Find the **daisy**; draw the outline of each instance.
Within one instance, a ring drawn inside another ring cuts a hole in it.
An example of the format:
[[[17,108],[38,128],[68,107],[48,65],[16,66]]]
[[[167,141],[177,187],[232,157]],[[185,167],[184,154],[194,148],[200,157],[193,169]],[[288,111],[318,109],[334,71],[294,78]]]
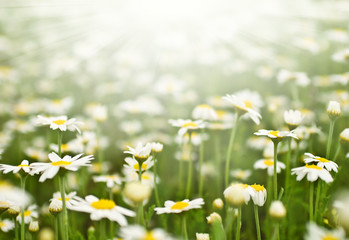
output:
[[[229,102],[238,110],[242,111],[245,114],[243,115],[248,117],[258,125],[260,122],[261,117],[260,113],[253,109],[253,106],[251,102],[249,101],[244,101],[240,99],[235,95],[231,95],[227,94],[227,95],[221,98]]]
[[[251,170],[247,170],[237,169],[235,170],[233,170],[230,172],[231,176],[235,178],[240,180],[245,181],[250,177],[252,173]]]
[[[269,158],[265,159],[261,159],[256,162],[255,161],[254,168],[257,169],[267,169],[268,174],[269,176],[273,176],[274,172],[274,160],[272,159],[268,159]],[[281,169],[285,169],[286,168],[285,164],[279,161],[277,161],[277,173],[280,173],[281,171]]]
[[[307,174],[307,180],[311,182],[313,182],[320,178],[327,183],[333,182],[333,179],[330,173],[325,169],[319,166],[314,165],[310,165],[306,164],[305,166],[291,169],[292,175],[296,174],[297,176],[296,180],[299,181],[301,181]]]
[[[76,192],[70,192],[69,194],[65,194],[65,199],[66,205],[68,209],[74,204],[76,203],[78,203],[76,202],[80,200],[80,198],[76,196]],[[61,192],[57,192],[53,194],[53,198],[49,201],[53,201],[57,200],[62,202]]]
[[[304,239],[307,240],[345,240],[345,232],[342,228],[338,229],[328,230],[324,228],[317,226],[315,223],[311,222],[307,224],[307,232]]]
[[[13,172],[15,174],[22,170],[26,173],[28,173],[30,172],[29,161],[27,160],[23,160],[20,165],[15,166],[4,164],[0,164],[0,171],[3,171],[4,174],[6,174],[10,172]]]
[[[259,132],[255,132],[254,134],[260,136],[264,136],[268,137],[273,140],[278,139],[283,139],[285,137],[291,137],[297,139],[298,139],[296,135],[293,131],[278,131],[261,129],[257,131]]]
[[[38,212],[36,211],[37,207],[36,205],[33,205],[29,206],[27,210],[24,211],[24,223],[27,224],[28,224],[33,221],[33,220],[38,218]],[[19,214],[16,219],[20,224],[21,222],[21,214]]]
[[[159,207],[155,208],[155,212],[156,210],[157,214],[170,213],[179,213],[193,209],[196,209],[201,208],[202,205],[204,205],[204,201],[202,198],[198,198],[191,201],[187,200],[189,199],[184,199],[186,200],[176,202],[168,200],[169,201],[165,201],[165,207]]]
[[[345,142],[349,142],[349,128],[345,128],[340,134],[340,139]]]
[[[305,163],[317,162],[317,166],[322,167],[320,168],[325,168],[329,171],[333,171],[332,170],[335,172],[339,171],[338,170],[338,165],[334,162],[318,156],[314,156],[314,155],[310,153],[306,153],[303,155],[307,156],[304,160]]]
[[[202,105],[197,105],[194,109],[192,113],[193,120],[194,119],[198,119],[212,121],[217,120],[217,114],[215,110],[209,105],[205,104],[200,104]]]
[[[34,174],[43,173],[39,179],[40,182],[44,182],[47,179],[52,179],[58,172],[61,168],[63,168],[70,171],[77,171],[80,167],[85,166],[91,166],[90,161],[94,159],[92,155],[89,155],[81,158],[79,157],[83,154],[79,154],[73,157],[67,155],[62,158],[59,157],[56,153],[52,152],[48,156],[51,162],[49,163],[32,163],[30,166],[33,168],[32,173]]]
[[[90,103],[92,104],[87,105],[86,109],[86,113],[89,115],[98,122],[102,122],[107,120],[108,116],[107,107],[99,104],[94,103]]]
[[[78,121],[74,118],[68,119],[68,117],[64,115],[56,117],[46,117],[39,115],[37,117],[37,124],[44,125],[50,125],[50,128],[54,130],[58,129],[61,131],[66,131],[67,129],[70,131],[75,131],[75,130],[81,133],[80,128],[79,130],[78,125],[84,124],[83,123]]]
[[[332,56],[332,60],[334,61],[343,63],[348,61],[349,59],[349,48],[345,48],[347,49],[344,49],[333,54]]]
[[[6,219],[2,220],[0,220],[0,227],[1,231],[6,232],[10,231],[10,230],[14,229],[15,225],[13,222],[13,221]]]
[[[187,120],[179,119],[175,120],[171,119],[170,118],[169,123],[173,125],[172,126],[176,127],[180,127],[180,131],[179,129],[178,134],[179,136],[183,136],[186,134],[184,133],[190,132],[190,133],[195,130],[205,128],[206,124],[201,120],[197,120],[193,121],[188,119]]]
[[[296,110],[289,110],[284,112],[284,120],[286,123],[290,128],[291,129],[293,129],[300,125],[304,117],[300,111]]]
[[[135,148],[128,146],[126,147],[130,150],[126,151],[124,151],[124,153],[128,153],[133,155],[135,159],[141,160],[143,161],[147,159],[150,155],[152,148],[150,143],[148,143],[145,145],[141,144],[143,143],[138,143]]]
[[[174,239],[167,233],[164,230],[160,229],[154,229],[149,231],[144,228],[144,227],[136,225],[130,225],[121,228],[120,233],[121,238],[125,240],[147,240],[145,239],[154,240],[170,240]]]
[[[310,84],[310,80],[305,72],[291,72],[287,70],[283,69],[278,73],[277,80],[278,78],[278,83],[283,84],[290,81],[294,82],[298,85],[302,87],[305,87],[309,85]]]
[[[90,213],[91,220],[96,221],[103,219],[101,218],[106,218],[117,223],[122,226],[127,226],[127,220],[125,216],[135,217],[133,216],[137,215],[132,211],[122,207],[116,205],[116,204],[113,200],[105,199],[99,199],[93,195],[89,195],[85,197],[85,200],[81,199],[75,203],[71,208],[71,210],[82,212]]]
[[[124,177],[123,181],[128,182],[134,181],[138,181],[139,180],[139,176],[137,172],[128,168],[123,168],[122,170],[125,177]],[[146,172],[142,172],[141,178],[143,183],[150,185],[152,188],[154,185],[154,175],[152,172],[148,171]],[[159,182],[159,178],[157,175],[156,181],[157,183]]]
[[[133,158],[127,157],[125,160],[127,164],[124,164],[124,167],[130,169],[134,171],[139,172],[140,168],[138,161]],[[154,165],[154,162],[151,155],[148,159],[141,164],[141,171],[145,171],[149,169]]]
[[[247,188],[247,190],[250,195],[252,199],[254,204],[260,206],[260,207],[263,206],[266,200],[267,196],[267,192],[263,185],[253,184],[254,185],[249,185]]]
[[[108,175],[94,176],[93,178],[94,182],[105,182],[108,188],[112,188],[116,185],[121,185],[122,181],[121,182],[121,178],[118,174],[114,174],[112,175]]]
[[[247,192],[248,185],[246,184],[236,183],[232,183],[229,187],[224,190],[223,194],[225,198],[230,204],[234,206],[234,207],[239,206],[244,203],[246,204],[248,203],[250,199],[250,195],[248,191]]]

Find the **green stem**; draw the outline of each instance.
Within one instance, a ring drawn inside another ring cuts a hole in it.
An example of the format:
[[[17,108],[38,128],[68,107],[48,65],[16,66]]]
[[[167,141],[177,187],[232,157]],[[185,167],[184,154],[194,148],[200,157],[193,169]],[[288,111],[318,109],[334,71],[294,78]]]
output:
[[[314,189],[314,182],[310,182],[309,200],[309,218],[311,222],[313,219],[313,205]]]
[[[228,206],[227,207],[225,222],[225,234],[227,239],[232,239],[231,234],[232,234],[232,230],[234,221],[234,217],[235,213],[234,209]]]
[[[204,157],[204,142],[203,138],[204,132],[204,128],[201,132],[201,139],[200,148],[199,165],[199,188],[198,193],[199,191],[199,196],[202,196],[203,188],[203,176],[202,172]]]
[[[186,240],[190,239],[188,237],[187,227],[186,222],[186,216],[184,215],[182,219],[182,227],[184,234],[184,239]]]
[[[254,205],[254,209],[255,219],[256,224],[257,238],[259,240],[261,240],[260,223],[259,225],[258,207],[257,205]]]
[[[189,151],[188,149],[189,153],[188,152],[189,156],[189,160],[188,175],[187,183],[186,194],[186,198],[189,198],[191,190],[192,174],[193,169],[192,171],[193,166],[191,154],[191,132],[189,132],[189,138],[188,142],[189,146]]]
[[[66,204],[65,191],[64,176],[62,175],[60,175],[58,179],[59,179],[59,184],[62,201],[63,210],[62,214],[63,220],[63,227],[62,225],[63,233],[63,238],[64,240],[68,240],[69,238],[69,231],[68,220]]]
[[[272,193],[270,192],[272,192],[273,184],[272,186],[273,182],[273,177],[268,175],[267,182],[267,193]],[[267,196],[267,206],[270,206],[271,198],[269,195],[269,194]]]
[[[100,220],[99,229],[99,240],[104,240],[106,239],[105,234],[105,220],[103,219]]]
[[[341,150],[341,145],[339,141],[338,144],[335,154],[333,158],[333,160],[335,163],[337,159]]]
[[[288,195],[289,185],[289,179],[291,174],[290,170],[290,166],[291,154],[292,150],[291,148],[292,138],[289,138],[288,141],[288,153],[286,161],[286,169],[285,186],[285,190]]]
[[[316,198],[315,203],[315,208],[314,212],[315,220],[316,221],[318,217],[317,214],[318,216],[318,212],[317,210],[319,206],[319,202],[321,197],[320,198],[321,194],[320,196],[321,192],[321,184],[319,181],[317,184]]]
[[[21,240],[24,240],[25,238],[25,230],[24,213],[24,206],[21,206],[21,229],[20,227],[21,231]],[[26,179],[28,175],[25,176],[24,177],[22,176],[20,177],[21,181],[21,189],[24,195],[25,191]]]
[[[154,189],[156,204],[158,206],[160,206],[160,200],[158,191],[157,180],[157,159],[154,158],[154,169],[153,167],[154,171],[153,170],[154,178]]]
[[[221,160],[220,143],[220,137],[218,133],[218,131],[215,135],[214,142],[215,140],[215,154],[216,166],[218,170],[218,172],[221,172]],[[221,194],[222,190],[222,176],[221,174],[217,174],[217,193]]]
[[[279,240],[280,239],[279,232],[279,223],[275,223],[274,235],[273,239],[275,240]]]
[[[58,223],[59,219],[58,216],[54,216],[54,220],[55,232],[55,240],[59,240],[59,230]]]
[[[143,208],[143,202],[139,202],[138,205],[138,212],[137,214],[138,224],[144,226]],[[140,168],[138,172],[138,176],[140,183],[142,180],[142,171],[140,166]],[[139,165],[141,166],[141,164]]]
[[[274,200],[277,200],[277,153],[278,141],[274,141],[274,169],[273,182],[273,186]]]
[[[234,124],[232,128],[232,129],[229,142],[226,158],[225,175],[225,188],[227,188],[229,184],[229,177],[230,165],[231,157],[233,146],[234,141],[236,133],[238,120],[238,113],[235,114]]]
[[[330,159],[331,148],[333,135],[335,120],[331,119],[330,122],[329,134],[327,143],[326,158],[326,159]]]
[[[234,239],[239,240],[240,240],[240,236],[241,222],[241,207],[242,206],[238,207],[238,215],[236,229],[236,238]]]

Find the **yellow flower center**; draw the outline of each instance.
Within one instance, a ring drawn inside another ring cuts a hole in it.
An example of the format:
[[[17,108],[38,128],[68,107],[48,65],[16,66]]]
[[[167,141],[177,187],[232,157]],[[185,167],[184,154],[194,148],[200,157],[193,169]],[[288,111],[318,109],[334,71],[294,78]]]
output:
[[[237,174],[237,178],[244,178],[245,174],[245,172],[243,171],[239,171]]]
[[[324,158],[320,157],[314,159],[321,161],[319,162],[327,163],[325,162],[330,162],[330,161]]]
[[[331,235],[327,235],[323,237],[322,240],[339,240],[339,238],[337,238]]]
[[[322,168],[318,166],[312,164],[310,165],[306,164],[305,168],[306,167],[312,169],[314,169],[321,170]]]
[[[142,177],[142,179],[147,180],[151,179],[150,178],[149,175],[143,174]]]
[[[178,202],[176,202],[171,208],[171,210],[182,210],[188,206],[189,206],[189,203],[180,201]]]
[[[5,225],[5,223],[4,222],[0,222],[0,228],[4,227]]]
[[[29,210],[25,211],[24,212],[24,217],[30,216],[31,215],[31,211]]]
[[[18,165],[18,167],[29,167],[29,165],[25,164],[22,164]]]
[[[202,108],[211,109],[211,106],[207,104],[202,104],[197,106],[198,108]]]
[[[155,240],[157,239],[153,236],[152,232],[147,232],[143,238],[141,239],[144,240]]]
[[[253,105],[251,101],[244,101],[245,107],[247,108],[251,108],[249,109],[253,108]]]
[[[265,189],[263,185],[255,184],[251,185],[250,186],[257,191],[263,191]]]
[[[193,128],[197,128],[198,126],[196,123],[192,122],[187,122],[189,123],[184,123],[182,126],[182,127],[187,128],[192,127]]]
[[[137,164],[133,164],[135,165],[133,166],[135,170],[139,170],[139,163],[135,163]],[[143,163],[142,164],[142,170],[146,170],[147,168],[147,164]]]
[[[71,164],[71,162],[61,160],[61,161],[52,162],[51,164],[54,166],[67,166]]]
[[[55,99],[51,101],[53,102],[51,103],[56,104],[61,104],[62,103],[62,99]]]
[[[114,208],[116,205],[114,201],[106,199],[101,199],[97,201],[91,203],[91,206],[96,209],[106,210],[110,210]]]
[[[56,120],[51,123],[54,123],[58,125],[62,125],[66,123],[66,120]]]
[[[134,154],[134,157],[138,159],[146,159],[150,156],[148,155],[142,155]]]
[[[266,159],[264,162],[265,165],[269,166],[273,166],[274,165],[274,161],[269,159]]]
[[[61,144],[61,150],[64,151],[68,150],[68,144]]]
[[[281,131],[270,131],[269,134],[274,135],[272,136],[278,137],[278,133]]]
[[[241,184],[242,187],[246,189],[248,186],[248,184]]]
[[[69,198],[65,198],[65,201],[69,201],[71,199]],[[59,201],[62,201],[62,198],[58,198]]]

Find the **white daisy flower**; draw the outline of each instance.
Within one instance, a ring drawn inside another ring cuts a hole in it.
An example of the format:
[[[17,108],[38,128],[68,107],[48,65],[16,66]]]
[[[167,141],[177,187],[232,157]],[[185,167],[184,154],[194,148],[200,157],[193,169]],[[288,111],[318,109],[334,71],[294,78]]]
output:
[[[245,181],[251,176],[252,172],[253,171],[249,170],[235,169],[237,170],[232,170],[230,173],[231,176],[235,178],[240,180]]]
[[[273,176],[274,174],[274,160],[272,159],[268,159],[268,158],[266,159],[261,159],[255,162],[254,167],[256,169],[267,169],[268,174],[269,176]],[[279,161],[277,161],[277,173],[280,173],[281,171],[281,169],[285,169],[285,164]]]
[[[108,115],[107,107],[99,104],[93,103],[89,104],[88,104],[86,108],[86,113],[94,119],[99,122],[107,121]]]
[[[164,230],[160,229],[154,229],[149,231],[144,228],[144,227],[136,225],[131,225],[123,227],[120,230],[120,237],[125,240],[171,240],[175,239],[173,238],[167,233]]]
[[[310,165],[306,164],[305,166],[291,169],[291,175],[292,175],[296,174],[297,176],[296,180],[299,181],[301,181],[307,174],[307,180],[311,182],[313,182],[320,178],[327,183],[333,182],[333,179],[330,173],[325,169],[321,167],[314,165]]]
[[[138,181],[138,179],[139,177],[137,172],[128,168],[123,168],[122,171],[125,176],[123,180],[123,181],[127,182]],[[152,172],[148,171],[144,172],[143,171],[141,177],[142,179],[142,183],[144,183],[150,185],[152,188],[154,185],[154,175]],[[158,184],[160,181],[158,175],[156,179]]]
[[[248,186],[247,190],[249,193],[252,199],[254,204],[260,206],[260,207],[263,206],[267,198],[267,192],[263,185],[254,184]]]
[[[300,125],[304,117],[300,111],[296,110],[289,110],[284,112],[284,121],[285,121],[287,125],[292,126],[290,127],[295,128]]]
[[[349,142],[349,128],[345,128],[340,134],[340,139],[345,142]]]
[[[38,215],[39,217],[37,210],[36,212],[37,207],[36,205],[33,205],[29,206],[27,210],[24,211],[24,223],[27,224],[28,224],[33,221],[33,220],[38,218]],[[20,222],[18,223],[21,223],[21,213],[17,216],[16,220]]]
[[[256,123],[257,125],[260,123],[260,119],[263,117],[260,115],[261,114],[252,108],[254,107],[250,101],[244,101],[240,99],[235,95],[231,95],[227,94],[227,95],[221,98],[231,103],[237,110],[242,110],[240,111],[244,112],[244,116],[246,116]]]
[[[145,171],[149,169],[154,165],[154,162],[151,155],[148,159],[141,164],[141,168],[138,162],[138,161],[133,158],[129,157],[125,158],[126,164],[123,165],[124,167],[132,170],[137,172],[141,169],[141,171]]]
[[[130,150],[126,151],[124,151],[124,153],[128,153],[133,155],[135,159],[144,160],[148,159],[148,158],[150,155],[152,148],[150,143],[148,143],[145,145],[141,144],[143,143],[138,143],[135,148],[128,146],[126,147]]]
[[[127,226],[127,220],[125,216],[135,217],[133,216],[137,215],[132,211],[122,207],[116,205],[116,204],[113,200],[105,199],[99,199],[93,195],[89,195],[79,201],[77,201],[71,208],[71,210],[82,212],[90,213],[90,218],[94,221],[98,221],[102,219],[102,218],[106,218],[117,223],[122,226]]]
[[[218,117],[216,112],[210,105],[204,104],[200,104],[202,105],[197,105],[194,109],[192,113],[193,120],[194,119],[199,119],[203,120],[212,121],[217,120]]]
[[[294,133],[293,131],[281,131],[275,130],[277,131],[271,130],[269,130],[261,129],[257,131],[259,132],[255,132],[254,134],[260,136],[264,136],[268,137],[273,140],[274,139],[281,139],[285,137],[291,137],[297,139],[299,138]]]
[[[75,130],[81,133],[81,132],[78,126],[79,125],[83,124],[83,123],[78,121],[74,118],[68,119],[68,117],[64,115],[56,117],[46,117],[39,115],[38,114],[36,123],[42,125],[50,125],[50,128],[54,130],[59,129],[60,131],[64,131],[68,130],[71,131],[75,131]]]
[[[335,101],[329,101],[328,107],[327,109],[327,113],[331,116],[336,117],[340,115],[341,113],[341,107],[339,102]]]
[[[180,136],[184,136],[185,134],[185,133],[199,129],[205,128],[206,124],[201,120],[197,120],[193,121],[189,119],[185,120],[181,119],[177,119],[177,120],[170,119],[169,122],[172,126],[176,127],[180,127],[178,134]]]
[[[108,188],[112,188],[116,185],[121,185],[122,181],[120,176],[117,174],[111,174],[113,175],[108,175],[94,176],[93,178],[94,182],[105,182]]]
[[[343,63],[349,61],[349,48],[347,48],[342,50],[341,50],[337,52],[332,55],[332,60],[334,61]]]
[[[250,199],[250,195],[248,191],[247,192],[248,184],[234,183],[232,183],[229,187],[224,190],[223,194],[226,200],[234,207],[236,207],[242,205],[243,203],[248,204],[248,203]]]
[[[10,231],[10,230],[14,229],[15,225],[13,222],[13,221],[6,219],[2,220],[0,220],[0,227],[1,231],[6,232]]]
[[[210,240],[210,237],[208,233],[196,233],[196,240]]]
[[[304,160],[305,163],[317,162],[317,166],[322,167],[320,168],[325,168],[329,171],[332,171],[337,172],[338,170],[338,165],[334,162],[318,156],[316,156],[310,153],[306,153],[303,155],[307,156]]]
[[[312,222],[309,222],[307,226],[307,232],[304,239],[307,240],[345,240],[345,233],[344,229],[338,229],[328,230],[319,226]]]
[[[310,80],[305,72],[293,72],[283,69],[278,73],[277,80],[278,78],[278,83],[283,84],[290,81],[290,82],[294,82],[298,85],[302,87],[305,87],[309,85],[310,84]]]
[[[4,164],[0,164],[0,171],[1,171],[5,174],[10,173],[8,172],[13,172],[15,174],[22,170],[26,173],[28,173],[30,172],[29,161],[27,160],[23,160],[20,165],[15,166]]]
[[[151,145],[151,151],[157,153],[162,152],[163,148],[163,144],[162,144],[158,142],[152,142],[150,143]]]
[[[80,167],[85,166],[91,166],[91,160],[95,159],[90,155],[80,158],[83,154],[79,154],[73,157],[67,155],[62,158],[59,157],[56,153],[52,152],[48,156],[51,162],[49,163],[33,163],[29,166],[32,168],[32,173],[35,174],[42,173],[41,177],[39,179],[40,182],[44,182],[47,179],[51,179],[57,174],[61,167],[62,168],[63,168],[70,171],[77,171]]]
[[[69,194],[65,194],[65,199],[66,205],[68,209],[74,204],[82,198],[76,196],[76,192],[70,192]],[[57,192],[53,194],[53,198],[49,201],[57,200],[62,202],[61,192]]]
[[[165,207],[159,207],[155,208],[155,212],[156,210],[157,214],[170,213],[179,213],[193,209],[196,209],[201,208],[202,205],[204,205],[204,201],[202,198],[198,198],[191,201],[187,200],[189,199],[184,199],[186,200],[176,202],[168,200],[169,201],[165,201]]]

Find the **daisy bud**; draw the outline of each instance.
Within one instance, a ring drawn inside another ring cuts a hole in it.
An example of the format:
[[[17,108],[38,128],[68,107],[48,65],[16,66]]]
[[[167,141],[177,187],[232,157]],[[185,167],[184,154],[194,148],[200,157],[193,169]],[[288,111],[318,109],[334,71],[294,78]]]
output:
[[[146,200],[150,197],[151,193],[151,187],[147,184],[145,184],[141,182],[130,182],[126,184],[123,192],[126,198],[130,199],[131,201],[135,203],[142,202]]]
[[[55,216],[60,213],[63,209],[62,205],[62,201],[57,199],[52,199],[52,200],[49,206],[49,212],[53,215]]]
[[[31,223],[30,221],[29,228],[30,233],[31,232],[35,232],[39,231],[39,225],[38,221],[32,221]]]
[[[209,234],[205,233],[196,233],[196,240],[210,240]]]
[[[54,240],[55,238],[54,236],[54,232],[49,228],[42,228],[44,229],[40,230],[38,238],[40,240]]]
[[[222,218],[221,217],[218,213],[214,212],[211,214],[209,215],[211,216],[206,217],[208,223],[210,224],[216,222],[216,221],[221,222],[222,222]]]
[[[278,220],[284,218],[286,215],[286,209],[281,201],[277,200],[276,200],[272,202],[269,209],[269,213],[271,217]]]
[[[330,101],[327,109],[327,112],[330,118],[336,118],[341,114],[341,110],[340,103],[336,101]]]
[[[0,201],[0,214],[8,209],[9,209],[10,205],[8,202]]]
[[[221,198],[218,198],[214,200],[213,203],[213,208],[219,210],[221,210],[223,208],[224,204]]]
[[[296,128],[300,125],[302,121],[304,116],[303,116],[301,112],[297,110],[289,110],[284,112],[284,120],[288,126],[290,130],[292,130]]]
[[[158,153],[162,151],[163,149],[163,144],[156,142],[152,142],[151,145],[151,151]]]
[[[349,231],[349,206],[348,208],[349,200],[349,192],[343,192],[345,193],[341,193],[336,199],[333,204],[334,210],[335,208],[338,212],[338,221],[339,225],[343,227],[348,233]]]
[[[245,201],[245,190],[242,185],[243,184],[233,184],[225,190],[224,193],[223,192],[225,198],[228,202],[231,205],[235,208],[241,206]]]
[[[349,128],[347,128],[343,130],[340,134],[340,140],[346,143],[349,143]]]
[[[8,210],[7,212],[12,215],[18,215],[20,212],[20,207],[18,206],[11,206]]]

